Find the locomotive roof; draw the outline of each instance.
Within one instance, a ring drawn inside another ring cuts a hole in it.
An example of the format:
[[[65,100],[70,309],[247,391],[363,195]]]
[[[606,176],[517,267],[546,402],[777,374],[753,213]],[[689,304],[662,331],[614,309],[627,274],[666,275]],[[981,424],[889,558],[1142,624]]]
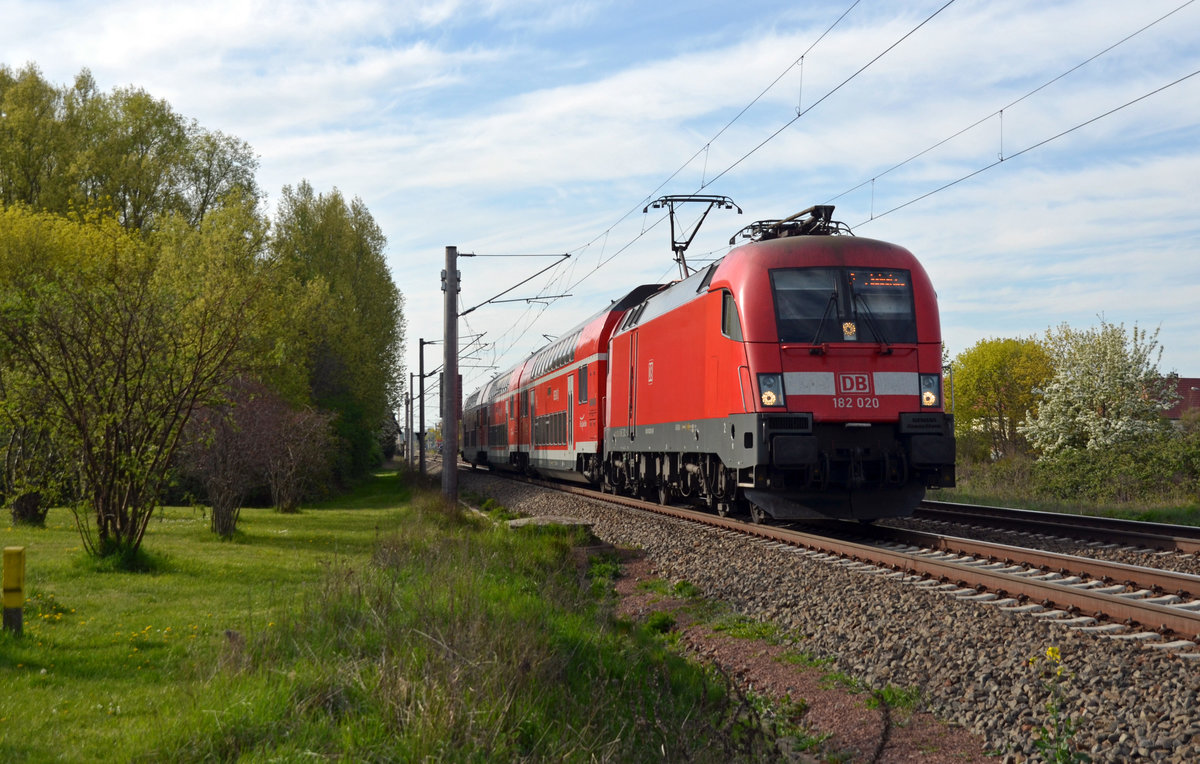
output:
[[[554,348],[553,358],[558,359],[573,354],[583,330],[607,314],[623,312],[641,303],[648,297],[664,287],[660,284],[644,284],[633,289],[562,334],[558,339],[542,346],[522,359],[519,363],[494,376],[482,386],[478,392],[483,402],[493,402],[511,389],[514,375],[519,373],[530,363]]]
[[[920,284],[928,284],[928,278],[918,260],[905,248],[888,242],[862,237],[831,235],[793,235],[757,239],[732,249],[728,254],[686,278],[650,295],[639,305],[629,310],[613,335],[620,334],[660,316],[664,315],[716,288],[731,288],[740,299],[751,273],[775,268],[855,264],[909,269]]]
[[[712,275],[724,257],[697,271],[686,278],[647,296],[642,303],[627,314],[615,333],[619,333],[639,324],[665,314],[696,298],[699,294],[705,292]]]

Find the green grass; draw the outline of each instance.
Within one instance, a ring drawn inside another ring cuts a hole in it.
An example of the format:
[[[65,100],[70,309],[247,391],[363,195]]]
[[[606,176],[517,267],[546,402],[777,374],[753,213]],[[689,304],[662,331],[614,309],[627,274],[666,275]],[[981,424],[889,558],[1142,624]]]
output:
[[[762,641],[773,645],[782,644],[783,637],[778,626],[771,622],[754,620],[746,616],[728,614],[711,623],[713,631],[726,634],[735,638]]]
[[[884,688],[873,691],[871,697],[867,699],[866,706],[873,709],[883,706],[898,710],[912,711],[918,708],[921,700],[921,692],[917,687],[901,688],[888,684]]]
[[[248,634],[266,632],[302,607],[308,587],[329,560],[368,560],[378,534],[401,523],[404,514],[394,508],[407,494],[395,476],[377,478],[369,492],[346,498],[350,506],[391,505],[391,510],[320,507],[291,517],[263,509],[245,509],[235,540],[223,543],[208,530],[208,519],[192,508],[166,508],[155,515],[143,545],[153,570],[140,573],[112,571],[83,551],[71,514],[66,509],[52,509],[44,528],[2,527],[2,545],[26,548],[26,604],[23,638],[0,634],[0,670],[6,690],[0,693],[0,761],[42,758],[68,745],[66,758],[102,760],[155,732],[166,714],[203,705],[204,681],[180,679],[181,672],[202,673],[204,666],[215,667],[226,629]]]
[[[503,522],[519,518],[520,514],[503,506],[493,498],[484,496],[467,491],[463,496],[465,500],[496,521]]]
[[[781,658],[782,662],[806,668],[822,668],[833,664],[836,660],[831,657],[818,657],[809,652],[803,651],[788,651]]]
[[[370,761],[415,760],[757,760],[773,751],[781,731],[725,681],[673,654],[653,626],[614,621],[586,570],[611,582],[611,564],[603,561],[577,569],[570,548],[588,542],[586,529],[549,526],[511,530],[487,519],[445,512],[437,495],[414,494],[397,475],[381,475],[352,494],[290,516],[257,509],[243,510],[235,538],[223,543],[208,531],[208,518],[193,508],[167,508],[154,518],[145,542],[148,572],[106,571],[83,552],[69,512],[53,509],[44,528],[0,527],[0,543],[27,548],[27,598],[24,636],[0,635],[0,761],[304,760],[322,758]]]
[[[822,677],[820,684],[827,689],[832,689],[836,687],[841,687],[851,693],[857,694],[863,692],[866,688],[859,679],[841,671],[825,673]]]

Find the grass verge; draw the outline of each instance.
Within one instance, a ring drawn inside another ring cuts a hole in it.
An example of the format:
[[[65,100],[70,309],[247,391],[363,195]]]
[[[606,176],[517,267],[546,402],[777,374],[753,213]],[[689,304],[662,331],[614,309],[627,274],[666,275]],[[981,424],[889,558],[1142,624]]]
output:
[[[165,508],[155,519],[147,540],[148,572],[99,571],[80,547],[69,513],[53,509],[45,528],[6,528],[2,544],[27,548],[25,636],[0,635],[0,760],[127,761],[337,758],[366,761],[417,760],[762,760],[776,757],[780,734],[727,680],[672,653],[656,629],[611,619],[606,587],[593,582],[613,572],[602,560],[582,583],[570,549],[588,543],[585,529],[544,526],[512,531],[487,519],[445,512],[438,496],[415,492],[396,474],[381,474],[355,494],[294,515],[244,509],[234,541],[224,543],[208,532],[208,520],[192,508]]]

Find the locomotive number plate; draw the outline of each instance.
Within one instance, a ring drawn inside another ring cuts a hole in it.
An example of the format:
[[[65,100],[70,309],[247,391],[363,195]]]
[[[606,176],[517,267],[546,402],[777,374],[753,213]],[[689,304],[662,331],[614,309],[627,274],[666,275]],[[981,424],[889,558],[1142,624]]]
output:
[[[866,409],[876,409],[880,408],[880,400],[876,397],[834,397],[833,402],[834,408],[839,409],[847,409],[851,408]]]

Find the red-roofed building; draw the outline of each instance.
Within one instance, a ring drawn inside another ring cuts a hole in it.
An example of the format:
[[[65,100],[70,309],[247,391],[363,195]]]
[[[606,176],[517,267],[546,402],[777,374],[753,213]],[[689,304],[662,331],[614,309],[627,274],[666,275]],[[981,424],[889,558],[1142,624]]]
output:
[[[1200,409],[1200,378],[1181,378],[1176,380],[1176,390],[1180,398],[1175,405],[1163,414],[1168,420],[1180,421],[1186,411]]]

